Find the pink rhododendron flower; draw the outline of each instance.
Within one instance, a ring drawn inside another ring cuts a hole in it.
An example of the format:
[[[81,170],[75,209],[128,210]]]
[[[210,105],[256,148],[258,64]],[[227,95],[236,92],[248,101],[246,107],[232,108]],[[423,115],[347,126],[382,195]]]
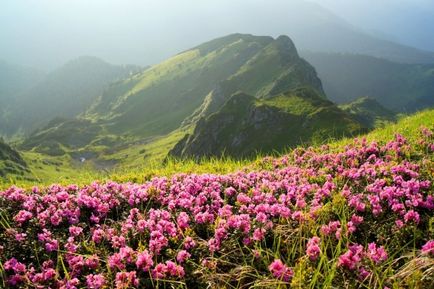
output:
[[[269,270],[275,278],[285,281],[285,282],[289,282],[293,276],[293,270],[285,265],[280,259],[276,259],[268,266]]]
[[[147,271],[149,271],[151,267],[152,267],[154,263],[152,259],[152,255],[146,250],[144,250],[144,251],[138,254],[137,257],[136,265],[138,269],[140,269],[146,272]]]
[[[350,246],[348,251],[339,257],[338,262],[338,267],[342,267],[346,268],[350,270],[353,270],[358,267],[359,264],[363,257],[363,246],[356,244]]]
[[[421,250],[423,254],[427,255],[431,255],[434,256],[434,240],[431,240],[429,241],[422,246],[422,250]]]
[[[86,276],[86,284],[89,289],[98,289],[102,288],[105,284],[106,282],[104,276],[101,274],[90,274]]]
[[[180,263],[184,263],[187,259],[191,257],[191,254],[189,253],[185,250],[180,250],[182,251],[179,251],[176,258],[179,264]]]
[[[307,255],[309,256],[310,260],[315,261],[319,256],[321,252],[320,247],[320,238],[315,236],[308,240],[306,252]]]
[[[116,289],[122,289],[127,288],[136,287],[139,285],[139,281],[136,276],[136,271],[132,271],[128,272],[120,272],[116,273],[115,281]]]
[[[373,261],[377,264],[378,264],[386,260],[387,260],[388,256],[383,246],[379,247],[374,243],[370,243],[368,246],[367,256]]]

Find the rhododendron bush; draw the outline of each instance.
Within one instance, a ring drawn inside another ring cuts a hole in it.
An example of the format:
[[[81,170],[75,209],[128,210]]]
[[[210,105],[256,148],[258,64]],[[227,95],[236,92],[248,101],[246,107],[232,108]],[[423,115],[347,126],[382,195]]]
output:
[[[35,187],[31,192],[12,187],[0,193],[0,260],[1,264],[0,287],[23,288],[147,288],[152,287],[207,288],[287,287],[384,288],[428,288],[434,283],[433,188],[433,161],[434,143],[431,131],[425,127],[418,142],[409,144],[400,134],[388,143],[380,144],[358,140],[341,151],[324,146],[320,148],[297,149],[282,158],[266,158],[259,163],[242,171],[227,175],[208,175],[181,174],[170,177],[158,177],[142,184],[98,182],[83,187],[54,185],[43,189]]]

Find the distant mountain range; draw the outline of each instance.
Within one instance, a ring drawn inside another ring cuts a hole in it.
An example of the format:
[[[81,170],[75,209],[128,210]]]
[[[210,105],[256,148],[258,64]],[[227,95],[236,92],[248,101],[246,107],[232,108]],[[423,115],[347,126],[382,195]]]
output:
[[[19,96],[27,91],[37,83],[42,80],[45,75],[43,72],[31,68],[14,65],[0,60],[0,135],[4,134],[7,129],[6,119],[15,113],[10,109],[11,105]]]
[[[254,5],[247,10],[252,11],[253,15],[249,14],[248,19],[243,23],[248,23],[249,27],[242,27],[244,31],[253,31],[264,34],[273,35],[277,32],[278,33],[289,35],[297,45],[300,50],[307,50],[315,52],[360,54],[372,56],[390,60],[395,62],[406,63],[434,63],[434,52],[421,50],[377,37],[367,33],[357,27],[352,25],[323,7],[315,3],[299,0],[291,1],[278,1],[267,8],[263,9],[255,9]]]
[[[367,96],[375,99],[386,108],[396,112],[413,112],[428,107],[434,107],[434,64],[404,64],[369,56],[362,55],[331,53],[315,53],[303,51],[301,55],[315,67],[322,82],[326,93],[329,99],[338,103],[345,103],[350,102],[362,96]]]
[[[37,74],[29,70],[22,69],[18,71],[12,67],[2,66],[0,68],[6,79],[13,79],[12,83],[0,84],[1,91],[0,96],[0,103],[4,102],[3,111],[0,115],[0,135],[10,136],[18,133],[25,135],[42,126],[56,116],[73,117],[87,109],[103,91],[106,86],[113,81],[125,78],[140,69],[134,66],[118,66],[109,64],[95,57],[81,57],[71,61],[54,71],[46,75]],[[17,90],[10,88],[14,84]]]

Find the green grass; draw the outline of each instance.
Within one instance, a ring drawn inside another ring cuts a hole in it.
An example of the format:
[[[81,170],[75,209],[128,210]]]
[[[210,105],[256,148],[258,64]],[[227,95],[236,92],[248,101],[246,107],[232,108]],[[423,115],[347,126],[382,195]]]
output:
[[[428,127],[433,127],[434,121],[434,109],[418,112],[409,116],[403,116],[399,119],[397,123],[391,123],[381,128],[375,130],[363,136],[369,141],[383,142],[391,140],[397,133],[404,135],[411,143],[415,143],[416,140],[419,134],[419,130],[421,126]],[[353,139],[346,138],[339,141],[333,142],[330,144],[332,147],[341,148],[347,144],[351,143]]]

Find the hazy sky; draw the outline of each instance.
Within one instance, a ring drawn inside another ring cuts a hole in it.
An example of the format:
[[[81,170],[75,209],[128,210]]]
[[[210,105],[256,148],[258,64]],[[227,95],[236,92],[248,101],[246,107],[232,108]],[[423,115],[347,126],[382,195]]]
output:
[[[277,3],[291,0],[0,0],[0,58],[12,63],[48,69],[58,66],[70,59],[83,55],[94,55],[113,63],[151,64],[159,61],[175,53],[212,38],[235,32],[254,32],[262,31],[254,25],[255,20],[251,17],[253,10],[270,9]],[[430,0],[313,0],[356,26],[378,35],[385,35],[400,42],[426,49],[434,50],[434,39],[431,35],[434,30],[434,1]],[[254,31],[238,31],[242,27],[247,30],[251,27]]]
[[[309,0],[318,3],[344,18],[349,22],[369,32],[377,33],[380,36],[387,36],[396,41],[423,49],[434,51],[434,0]]]

